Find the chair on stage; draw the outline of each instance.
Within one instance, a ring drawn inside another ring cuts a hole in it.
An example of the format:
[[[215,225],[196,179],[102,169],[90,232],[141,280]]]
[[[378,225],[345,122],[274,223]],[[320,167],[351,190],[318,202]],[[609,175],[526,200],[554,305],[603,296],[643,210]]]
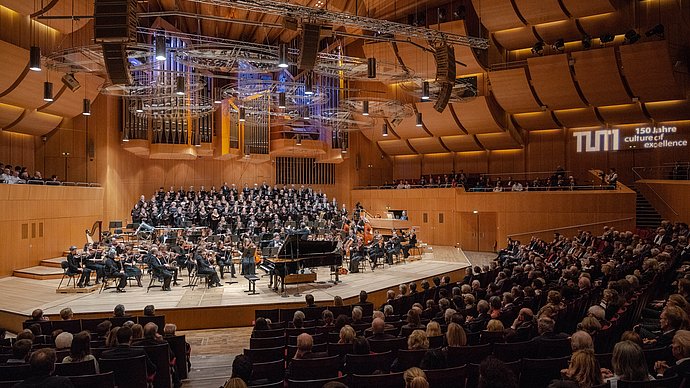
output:
[[[67,261],[66,260],[61,262],[61,267],[63,270],[63,275],[60,282],[58,286],[58,289],[60,289],[65,278],[68,278],[68,283],[67,281],[66,287],[69,287],[70,282],[72,282],[73,286],[73,288],[76,288],[78,280],[78,278],[82,275],[79,273],[71,273],[69,270],[69,265]]]

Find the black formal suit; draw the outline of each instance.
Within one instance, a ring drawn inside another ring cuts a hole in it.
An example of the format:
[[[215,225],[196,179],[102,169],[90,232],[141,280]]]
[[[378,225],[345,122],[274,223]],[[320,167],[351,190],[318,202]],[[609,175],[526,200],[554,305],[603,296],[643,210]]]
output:
[[[147,374],[150,375],[154,373],[157,369],[154,363],[150,359],[143,348],[130,347],[127,343],[124,345],[117,345],[115,348],[108,350],[102,352],[101,359],[127,359],[136,357],[141,356],[145,356],[147,370]]]
[[[685,360],[670,367],[664,372],[664,377],[670,377],[675,375],[681,376],[681,378],[690,376],[690,359],[685,359]]]
[[[119,279],[117,287],[121,291],[126,285],[127,275],[123,272],[120,271],[120,263],[118,263],[113,259],[108,256],[105,260],[104,265],[105,274],[109,277]]]
[[[87,268],[82,268],[81,265],[80,258],[70,252],[67,257],[68,269],[68,275],[75,275],[81,273],[81,276],[78,282],[78,287],[83,287],[84,284],[89,282],[91,270]]]
[[[208,280],[212,286],[220,285],[220,280],[218,274],[208,260],[201,255],[196,253],[195,257],[197,266],[197,273],[204,275],[210,275]]]
[[[382,333],[376,333],[371,336],[372,337],[367,338],[367,340],[372,341],[389,340],[398,338],[390,334],[384,332]]]
[[[75,388],[71,381],[67,377],[59,376],[33,376],[15,385],[14,384],[14,388]]]
[[[147,263],[151,269],[153,276],[159,277],[163,279],[163,290],[170,290],[170,285],[173,275],[163,264],[157,256],[149,254],[147,257]]]

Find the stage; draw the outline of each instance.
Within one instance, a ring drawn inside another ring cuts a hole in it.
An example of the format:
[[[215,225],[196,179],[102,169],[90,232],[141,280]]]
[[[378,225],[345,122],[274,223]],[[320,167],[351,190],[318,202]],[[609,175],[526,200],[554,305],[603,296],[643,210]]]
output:
[[[40,308],[53,319],[59,319],[59,311],[65,307],[70,307],[78,318],[106,317],[112,314],[113,306],[123,303],[130,314],[139,314],[148,303],[155,305],[157,313],[166,315],[166,321],[175,323],[182,330],[227,327],[248,326],[252,324],[255,309],[290,308],[304,305],[304,294],[311,293],[319,305],[330,305],[336,295],[340,296],[348,303],[355,302],[361,290],[366,290],[370,295],[369,300],[378,305],[385,301],[385,292],[404,282],[419,281],[437,276],[450,276],[452,281],[461,280],[470,264],[466,254],[458,248],[441,246],[428,246],[416,260],[370,271],[369,267],[365,272],[340,276],[341,283],[336,285],[330,282],[329,268],[317,268],[317,282],[286,286],[288,297],[284,297],[268,288],[268,277],[262,277],[256,284],[257,295],[249,295],[244,291],[248,289],[248,281],[239,275],[235,280],[226,274],[224,282],[233,280],[239,283],[208,289],[203,285],[194,289],[182,287],[188,283],[187,272],[180,276],[180,285],[167,292],[155,287],[146,292],[146,287],[126,287],[126,293],[117,293],[110,290],[81,294],[65,294],[55,293],[60,279],[38,280],[12,276],[0,279],[0,325],[12,331],[20,329],[21,323],[35,308]],[[145,275],[141,281],[147,286],[149,278]],[[259,270],[258,276],[264,272]]]

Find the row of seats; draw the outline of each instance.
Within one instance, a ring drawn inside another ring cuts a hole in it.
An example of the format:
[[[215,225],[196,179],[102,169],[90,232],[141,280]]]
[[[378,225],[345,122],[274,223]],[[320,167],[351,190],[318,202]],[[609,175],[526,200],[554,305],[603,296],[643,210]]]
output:
[[[49,334],[56,330],[60,330],[74,334],[78,333],[84,330],[95,333],[98,325],[107,319],[112,323],[112,327],[122,326],[126,322],[131,321],[139,324],[143,326],[151,322],[157,325],[159,333],[162,334],[165,326],[165,315],[157,315],[155,316],[129,316],[119,317],[97,318],[90,318],[66,320],[46,320],[32,321],[30,320],[23,322],[23,328],[28,329],[31,325],[36,324],[40,325],[43,334]]]

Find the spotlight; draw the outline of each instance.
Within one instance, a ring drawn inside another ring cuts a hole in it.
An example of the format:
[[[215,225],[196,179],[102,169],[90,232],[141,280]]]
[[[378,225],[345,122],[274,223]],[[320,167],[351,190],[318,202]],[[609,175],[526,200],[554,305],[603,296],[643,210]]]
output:
[[[464,20],[466,16],[466,7],[463,5],[459,5],[454,12],[453,15],[457,20]]]
[[[346,154],[347,152],[347,145],[344,141],[341,146],[341,152],[342,154]]]
[[[176,79],[176,84],[175,91],[176,95],[181,96],[185,94],[185,81],[184,76],[177,76]]]
[[[363,106],[362,108],[363,110],[362,115],[367,116],[369,116],[369,101],[366,100],[362,102]]]
[[[80,82],[75,78],[73,74],[67,73],[61,79],[62,83],[66,86],[72,91],[74,91],[78,90],[81,86]]]
[[[304,110],[303,119],[305,120],[309,120],[310,118],[309,108],[307,108]]]
[[[239,110],[239,121],[241,122],[245,122],[246,120],[246,113],[245,108],[241,107]]]
[[[429,83],[428,81],[424,81],[422,84],[422,95],[421,99],[424,100],[428,100],[430,99],[429,90]]]
[[[382,127],[382,135],[383,137],[387,137],[388,135],[388,127],[387,123],[384,123]]]
[[[278,107],[282,109],[286,108],[286,96],[285,92],[280,92],[278,97],[279,97]]]
[[[296,144],[297,146],[301,146],[302,144],[302,140],[301,135],[298,134],[296,138]]]
[[[135,110],[138,113],[143,113],[144,111],[143,106],[143,102],[141,100],[137,100]]]
[[[250,159],[251,151],[250,145],[245,145],[244,148],[244,157],[248,159],[249,157]]]
[[[564,47],[565,43],[563,38],[559,39],[553,43],[552,48],[557,51],[562,52],[564,51]]]
[[[532,53],[536,55],[543,55],[544,51],[544,42],[542,41],[537,41],[533,46],[531,50]]]
[[[155,59],[161,61],[165,61],[167,57],[166,52],[167,51],[166,44],[166,39],[164,35],[159,35],[155,37],[155,50],[156,54]]]
[[[376,69],[377,65],[375,56],[367,59],[367,77],[371,79],[375,78],[377,77],[377,73]]]
[[[614,35],[607,33],[603,35],[600,38],[601,43],[609,43],[613,41],[615,37]]]
[[[199,132],[198,131],[194,133],[194,146],[197,147],[201,147],[201,141]]]
[[[422,127],[423,125],[422,114],[421,112],[417,112],[416,115],[416,127]]]
[[[665,35],[665,29],[663,24],[658,24],[644,34],[648,37],[651,37],[655,35],[661,37],[659,38],[663,39]]]
[[[53,96],[53,83],[51,82],[45,81],[44,84],[44,93],[43,100],[47,102],[51,102],[54,101]]]
[[[129,136],[128,131],[126,128],[124,131],[123,129],[123,133],[122,140],[124,142],[128,142],[129,140]]]
[[[85,98],[83,100],[83,108],[82,115],[86,116],[90,116],[91,114],[91,110],[90,105],[91,103],[89,99]]]
[[[584,35],[582,38],[581,42],[584,49],[590,49],[591,47],[591,37],[588,35]]]
[[[29,66],[30,70],[35,71],[41,71],[41,52],[40,47],[36,46],[31,46],[30,49],[30,64]]]
[[[304,85],[305,89],[304,94],[307,95],[312,95],[314,94],[313,87],[313,77],[311,72],[309,72],[305,74],[305,83]]]
[[[282,43],[279,46],[279,58],[278,67],[281,68],[287,68],[289,67],[288,60],[288,48],[286,44]]]
[[[641,37],[633,28],[625,33],[625,44],[633,44],[637,42]]]
[[[446,9],[444,8],[438,8],[437,13],[437,22],[442,22],[446,20]]]

